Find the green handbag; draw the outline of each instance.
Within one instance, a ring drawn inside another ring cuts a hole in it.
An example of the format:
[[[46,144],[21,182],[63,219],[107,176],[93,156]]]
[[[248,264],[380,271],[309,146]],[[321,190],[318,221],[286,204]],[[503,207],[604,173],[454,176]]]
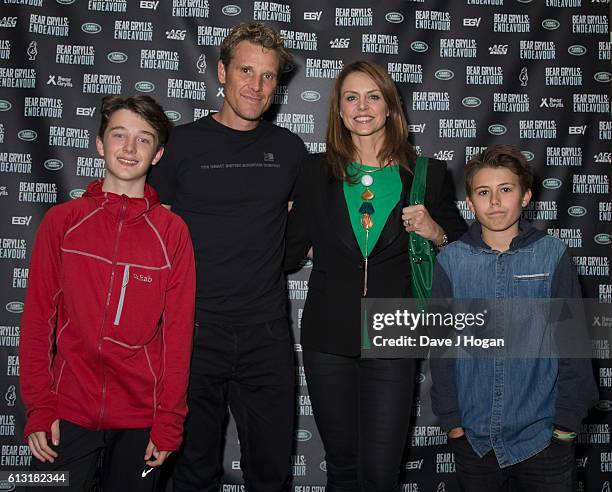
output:
[[[412,296],[415,298],[430,298],[432,289],[432,280],[436,254],[434,247],[429,240],[423,238],[414,232],[409,232],[409,252],[411,259],[411,278]],[[409,205],[424,204],[426,187],[428,157],[419,156],[416,161],[415,170],[409,197]]]

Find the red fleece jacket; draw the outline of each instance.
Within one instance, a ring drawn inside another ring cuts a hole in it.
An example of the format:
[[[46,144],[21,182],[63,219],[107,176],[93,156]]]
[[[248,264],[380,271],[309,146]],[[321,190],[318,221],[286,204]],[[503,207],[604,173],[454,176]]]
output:
[[[37,232],[29,273],[29,284],[21,327],[20,352],[21,392],[27,415],[25,436],[37,431],[50,432],[51,423],[59,418],[90,429],[151,428],[151,439],[159,450],[177,450],[181,443],[184,419],[187,413],[186,398],[193,329],[195,289],[195,275],[193,249],[187,226],[179,217],[161,206],[154,189],[147,185],[144,198],[131,198],[102,191],[102,180],[92,182],[82,198],[53,207],[46,214]]]

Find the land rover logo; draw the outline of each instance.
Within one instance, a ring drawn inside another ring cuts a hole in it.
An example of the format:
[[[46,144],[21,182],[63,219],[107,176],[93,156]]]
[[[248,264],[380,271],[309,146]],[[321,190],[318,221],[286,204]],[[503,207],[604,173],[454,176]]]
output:
[[[517,2],[522,3],[531,3],[532,0],[517,0]]]
[[[33,130],[26,129],[19,131],[17,135],[19,139],[20,139],[24,141],[33,141],[37,139],[37,133]]]
[[[546,19],[542,22],[542,26],[544,29],[551,30],[555,30],[559,28],[561,23],[557,20],[553,19]]]
[[[167,110],[169,111],[165,111],[165,113],[169,120],[173,122],[177,121],[181,119],[181,113],[178,112],[173,110]]]
[[[140,81],[135,84],[135,89],[139,91],[140,92],[151,92],[155,89],[155,85],[151,82],[147,81]]]
[[[436,79],[444,81],[450,80],[454,77],[454,73],[451,70],[447,69],[440,69],[436,71],[434,75]]]
[[[326,462],[327,461],[322,461],[319,466],[320,469],[325,472],[327,471]]]
[[[428,49],[428,44],[422,41],[415,41],[411,43],[410,47],[414,52],[421,53],[426,52]]]
[[[99,24],[91,22],[86,23],[82,24],[81,29],[84,32],[90,34],[96,34],[102,31],[102,27]]]
[[[16,487],[17,486],[13,483],[8,482],[8,480],[4,479],[5,480],[0,480],[0,491],[7,492],[14,491]]]
[[[596,235],[595,235],[594,239],[595,243],[602,245],[607,245],[611,244],[612,240],[612,236],[609,234],[605,233],[601,233]]]
[[[488,132],[492,135],[499,136],[503,135],[507,132],[507,128],[503,125],[501,124],[493,124],[488,127]]]
[[[586,47],[582,45],[572,45],[568,47],[568,53],[575,56],[580,56],[584,55],[587,51]]]
[[[56,171],[62,169],[64,165],[62,161],[58,159],[49,159],[44,162],[43,164],[44,168],[50,171]]]
[[[587,214],[587,209],[581,206],[573,206],[568,208],[568,213],[570,216],[577,217],[581,217]]]
[[[595,404],[595,408],[600,411],[605,411],[607,412],[612,410],[612,401],[608,400],[600,400]]]
[[[55,1],[59,4],[68,5],[72,4],[77,0],[57,0]]]
[[[544,180],[543,179],[542,185],[544,188],[549,189],[556,189],[560,188],[562,185],[562,181],[556,178],[548,178]]]
[[[401,13],[397,12],[390,12],[385,15],[385,18],[388,22],[393,23],[399,23],[403,22],[404,18],[404,17]]]
[[[481,101],[478,97],[470,96],[462,99],[462,105],[469,108],[473,108],[477,107],[481,105]]]
[[[610,72],[600,71],[601,72],[597,72],[594,76],[594,78],[597,82],[608,83],[612,80],[612,75]]]
[[[23,308],[24,306],[23,302],[17,301],[13,301],[6,304],[6,310],[11,313],[15,314],[19,314],[23,312]]]
[[[227,5],[222,8],[222,12],[224,15],[231,16],[236,16],[240,14],[241,12],[241,8],[237,5],[229,4],[231,5]]]
[[[74,189],[69,192],[69,195],[71,199],[75,199],[79,198],[84,194],[85,190],[83,189]]]
[[[284,67],[283,69],[283,73],[288,73],[294,70],[295,67],[293,63],[287,62]]]
[[[303,91],[301,94],[301,99],[308,102],[314,102],[318,101],[321,97],[320,93],[316,91],[310,90],[306,90],[308,91]]]
[[[528,151],[521,151],[522,154],[528,162],[533,160],[535,156],[534,155],[532,152]]]
[[[312,434],[310,431],[303,429],[297,429],[295,433],[295,440],[300,442],[304,442],[308,441],[312,438]]]
[[[416,380],[417,384],[421,384],[425,382],[426,378],[426,377],[423,372],[419,372],[418,371]]]
[[[12,108],[12,104],[8,101],[4,100],[0,100],[0,111],[8,111]]]
[[[128,58],[127,54],[117,51],[112,52],[108,53],[107,58],[110,62],[115,63],[124,63]]]

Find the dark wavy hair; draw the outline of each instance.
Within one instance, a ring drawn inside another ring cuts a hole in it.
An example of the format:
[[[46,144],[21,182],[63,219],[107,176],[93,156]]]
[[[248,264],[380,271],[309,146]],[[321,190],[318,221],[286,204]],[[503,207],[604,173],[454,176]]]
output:
[[[344,67],[337,79],[332,90],[328,120],[326,139],[326,158],[328,165],[328,175],[333,179],[351,181],[351,177],[346,170],[347,166],[355,159],[356,149],[349,131],[345,126],[340,116],[340,107],[342,86],[347,76],[355,72],[361,72],[372,78],[380,90],[389,112],[386,122],[384,143],[378,156],[380,162],[394,162],[410,171],[416,156],[414,149],[408,140],[408,126],[399,93],[393,81],[385,69],[379,65],[369,61],[356,61]]]
[[[145,95],[137,95],[124,98],[114,95],[109,95],[102,98],[101,111],[101,120],[98,132],[98,136],[102,139],[111,117],[114,112],[122,109],[126,109],[142,117],[157,133],[158,147],[163,146],[167,142],[172,125],[161,106],[152,97]]]

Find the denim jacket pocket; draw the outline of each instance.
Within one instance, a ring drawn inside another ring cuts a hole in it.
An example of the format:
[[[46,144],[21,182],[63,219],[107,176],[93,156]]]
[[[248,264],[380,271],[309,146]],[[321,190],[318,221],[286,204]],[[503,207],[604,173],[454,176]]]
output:
[[[527,274],[517,274],[513,275],[512,283],[513,285],[513,298],[545,298],[550,296],[550,275],[547,271],[543,273]]]

